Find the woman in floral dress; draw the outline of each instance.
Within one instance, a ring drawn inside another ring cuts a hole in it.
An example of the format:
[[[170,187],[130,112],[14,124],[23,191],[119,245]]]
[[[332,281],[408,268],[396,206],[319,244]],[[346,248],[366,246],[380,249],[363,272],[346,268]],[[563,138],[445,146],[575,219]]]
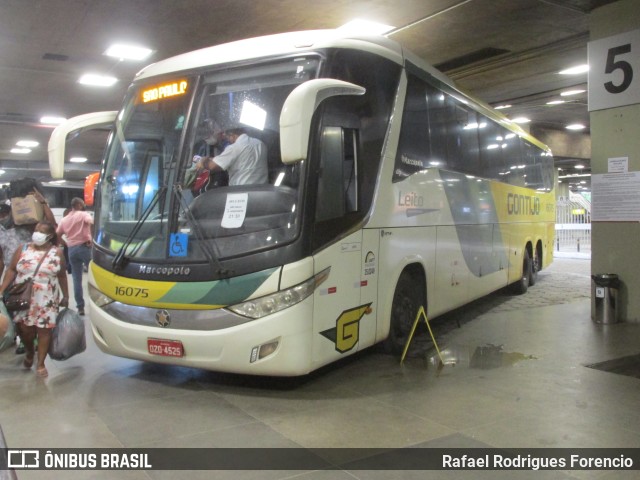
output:
[[[57,246],[58,241],[54,225],[47,222],[41,222],[36,225],[32,238],[32,242],[26,244],[15,252],[0,289],[0,295],[14,280],[19,283],[27,279],[32,278],[40,260],[44,259],[33,281],[31,304],[28,310],[14,312],[13,318],[19,330],[19,334],[25,345],[26,356],[23,364],[25,368],[32,368],[35,354],[34,341],[37,335],[38,341],[38,351],[36,372],[39,377],[46,377],[48,373],[45,364],[51,337],[51,329],[55,326],[59,308],[68,306],[68,286],[65,260],[62,249]]]

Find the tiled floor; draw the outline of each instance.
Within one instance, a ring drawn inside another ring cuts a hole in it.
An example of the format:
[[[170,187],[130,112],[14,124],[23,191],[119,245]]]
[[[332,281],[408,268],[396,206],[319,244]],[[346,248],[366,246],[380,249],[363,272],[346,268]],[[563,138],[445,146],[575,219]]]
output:
[[[106,356],[89,340],[86,352],[65,362],[48,361],[50,377],[43,381],[21,367],[22,358],[11,351],[0,353],[0,422],[8,447],[313,447],[399,447],[416,445],[434,447],[640,447],[640,379],[586,366],[640,353],[640,324],[596,325],[590,320],[590,261],[584,258],[558,258],[526,295],[515,297],[500,292],[431,322],[446,365],[438,369],[437,354],[426,332],[419,332],[402,367],[397,360],[373,349],[299,380],[244,377],[144,363]],[[176,478],[298,478],[302,479],[477,478],[591,478],[606,479],[635,478],[634,472],[556,471],[539,472],[495,471],[452,472],[434,471],[333,471],[307,472],[279,471],[221,471],[73,472],[19,471],[19,479],[98,478],[153,479]]]

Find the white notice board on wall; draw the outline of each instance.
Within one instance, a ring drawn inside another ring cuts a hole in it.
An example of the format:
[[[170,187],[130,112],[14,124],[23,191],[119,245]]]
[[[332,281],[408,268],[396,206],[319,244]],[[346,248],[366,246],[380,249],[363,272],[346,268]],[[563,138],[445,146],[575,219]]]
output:
[[[591,179],[592,191],[592,222],[607,221],[614,221],[618,222],[631,221],[636,222],[640,221],[640,172],[593,174]]]
[[[636,104],[640,103],[640,29],[638,29],[588,43],[588,60],[589,64],[588,85],[588,106],[591,111]]]

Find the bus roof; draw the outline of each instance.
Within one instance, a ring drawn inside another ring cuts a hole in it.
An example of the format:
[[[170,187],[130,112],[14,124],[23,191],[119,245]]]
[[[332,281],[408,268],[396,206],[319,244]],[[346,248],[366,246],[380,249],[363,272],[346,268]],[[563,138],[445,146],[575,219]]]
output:
[[[384,36],[374,35],[357,35],[336,29],[334,30],[318,30],[291,32],[246,39],[209,47],[171,57],[143,68],[135,77],[135,81],[172,73],[191,70],[215,65],[219,65],[275,56],[308,52],[323,48],[350,48],[371,52],[389,59],[401,65],[407,60],[426,71],[456,92],[478,111],[491,118],[530,142],[545,150],[550,151],[548,147],[522,129],[519,125],[515,124],[486,104],[460,90],[451,79],[411,52],[403,48],[399,43]]]
[[[299,53],[316,49],[333,47],[344,48],[353,48],[372,52],[390,59],[402,65],[402,49],[398,43],[382,36],[360,36],[350,35],[338,30],[313,30],[311,31],[291,32],[241,40],[209,47],[172,57],[150,65],[144,68],[136,75],[135,80],[181,71],[222,64],[280,55]]]

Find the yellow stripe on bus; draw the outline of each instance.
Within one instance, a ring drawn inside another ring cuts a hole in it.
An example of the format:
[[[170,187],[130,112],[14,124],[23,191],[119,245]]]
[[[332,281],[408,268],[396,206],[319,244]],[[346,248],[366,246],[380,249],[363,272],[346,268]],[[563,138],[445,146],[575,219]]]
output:
[[[223,305],[204,304],[199,302],[211,288],[210,282],[186,282],[158,281],[131,279],[114,274],[92,263],[91,268],[92,277],[96,287],[107,296],[121,303],[147,307],[193,309],[213,309],[222,308]],[[180,289],[181,302],[168,302],[164,299],[173,289]]]

